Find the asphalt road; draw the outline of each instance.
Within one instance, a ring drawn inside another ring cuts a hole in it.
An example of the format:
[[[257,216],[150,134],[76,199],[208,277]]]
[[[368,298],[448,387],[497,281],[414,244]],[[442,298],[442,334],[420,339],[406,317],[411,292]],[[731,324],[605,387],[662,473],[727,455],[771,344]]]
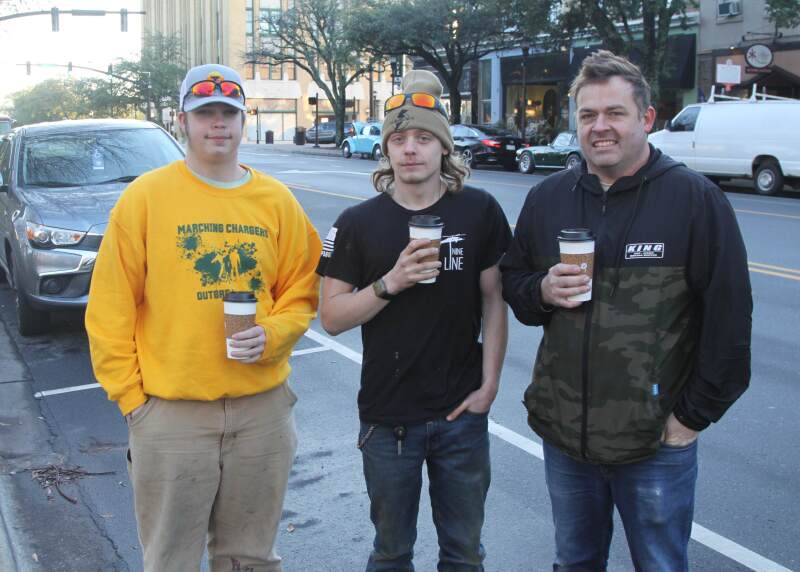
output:
[[[755,300],[752,386],[719,423],[702,433],[694,533],[690,549],[691,569],[712,572],[747,570],[772,571],[800,570],[799,516],[800,512],[800,455],[798,451],[800,387],[796,363],[798,344],[795,326],[800,321],[800,250],[796,247],[800,226],[800,196],[763,197],[739,191],[728,193],[741,224],[749,254]],[[141,565],[124,458],[127,436],[124,421],[99,388],[73,389],[94,383],[80,314],[59,315],[52,334],[25,340],[16,335],[12,294],[5,285],[0,286],[0,314],[29,372],[29,391],[47,393],[37,401],[42,422],[47,426],[48,446],[70,466],[78,465],[91,472],[115,471],[113,475],[87,476],[62,489],[78,501],[74,506],[56,494],[47,502],[44,490],[28,486],[21,487],[36,508],[26,529],[31,536],[25,559],[35,548],[40,570],[139,570]],[[296,410],[300,447],[290,483],[278,545],[286,572],[362,571],[373,538],[359,454],[355,447],[358,427],[355,399],[359,381],[360,335],[355,330],[331,339],[316,321],[296,348],[291,381],[300,398]],[[527,426],[521,401],[541,334],[512,320],[509,344],[499,395],[491,414],[493,478],[488,500],[484,540],[487,551],[486,570],[500,572],[552,570],[553,531],[537,437]],[[290,147],[243,146],[241,160],[288,183],[323,237],[343,208],[374,195],[369,176],[376,163],[367,159],[293,155]],[[483,169],[473,172],[471,182],[494,193],[513,225],[529,188],[542,176]],[[437,553],[435,532],[423,497],[415,561],[420,572],[434,571]],[[609,570],[631,570],[622,527],[617,526]],[[81,561],[69,556],[77,543],[84,548]],[[64,534],[75,539],[65,545]]]

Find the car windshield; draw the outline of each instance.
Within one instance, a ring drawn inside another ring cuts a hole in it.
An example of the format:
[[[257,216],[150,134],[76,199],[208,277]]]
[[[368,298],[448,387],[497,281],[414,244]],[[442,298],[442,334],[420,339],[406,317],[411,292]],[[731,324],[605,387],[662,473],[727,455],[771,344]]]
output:
[[[568,132],[562,132],[557,136],[553,142],[553,146],[566,146],[570,145],[572,138],[572,134]]]
[[[20,156],[21,186],[63,187],[93,185],[111,182],[128,182],[145,172],[164,165],[182,157],[180,150],[166,134],[159,129],[115,129],[111,130],[66,132],[29,138],[23,141]]]
[[[490,126],[481,126],[476,128],[478,130],[483,133],[487,135],[494,136],[511,136],[512,134],[510,131]]]

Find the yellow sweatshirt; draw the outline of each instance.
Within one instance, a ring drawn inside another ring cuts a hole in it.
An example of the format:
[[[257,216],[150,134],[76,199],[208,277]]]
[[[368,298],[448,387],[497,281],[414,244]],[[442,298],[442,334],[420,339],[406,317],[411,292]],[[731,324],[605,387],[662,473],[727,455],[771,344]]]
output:
[[[288,360],[293,347],[315,316],[318,300],[318,278],[315,272],[321,249],[320,239],[298,202],[283,184],[251,168],[251,180],[235,189],[217,189],[194,176],[182,160],[140,176],[125,191],[112,212],[93,272],[86,318],[92,361],[96,378],[125,415],[140,405],[151,395],[170,400],[212,400],[256,394],[282,384],[290,372]],[[243,364],[226,358],[222,296],[230,290],[254,290],[258,301],[256,322],[266,330],[267,346],[259,363]]]

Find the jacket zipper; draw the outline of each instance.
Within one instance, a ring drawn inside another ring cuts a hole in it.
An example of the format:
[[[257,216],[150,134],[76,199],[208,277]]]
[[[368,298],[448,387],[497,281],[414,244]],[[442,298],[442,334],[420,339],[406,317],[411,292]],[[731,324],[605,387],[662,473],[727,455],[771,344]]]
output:
[[[581,457],[587,460],[588,446],[588,424],[589,402],[588,394],[589,390],[589,356],[591,327],[594,304],[594,294],[593,299],[589,304],[586,313],[584,328],[583,350],[582,361],[582,414],[581,437]],[[601,201],[601,219],[596,238],[595,249],[595,276],[598,272],[598,254],[597,244],[602,233],[601,232],[605,223],[605,217],[607,202],[607,191],[604,190]]]

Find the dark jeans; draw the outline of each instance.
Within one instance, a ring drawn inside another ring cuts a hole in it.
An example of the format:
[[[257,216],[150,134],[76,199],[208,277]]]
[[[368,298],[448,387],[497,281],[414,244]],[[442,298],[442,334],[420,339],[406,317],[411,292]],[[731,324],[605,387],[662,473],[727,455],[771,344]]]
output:
[[[376,530],[373,550],[366,567],[366,572],[413,572],[413,548],[417,534],[417,521],[422,479],[422,464],[427,463],[433,520],[437,530],[439,545],[438,572],[482,572],[485,552],[480,540],[484,516],[484,505],[490,481],[490,465],[487,414],[465,413],[451,423],[443,419],[426,423],[406,426],[407,433],[399,455],[397,440],[390,426],[362,424],[359,438],[368,493],[371,501],[371,518]]]
[[[688,570],[687,548],[691,532],[697,471],[697,441],[685,447],[672,447],[663,445],[655,456],[640,462],[622,465],[597,465],[576,461],[545,442],[544,447],[546,480],[551,499],[556,535],[556,557],[553,567],[554,571],[595,572],[606,570],[613,525],[613,510],[615,505],[622,520],[635,569],[646,572],[675,572]]]

